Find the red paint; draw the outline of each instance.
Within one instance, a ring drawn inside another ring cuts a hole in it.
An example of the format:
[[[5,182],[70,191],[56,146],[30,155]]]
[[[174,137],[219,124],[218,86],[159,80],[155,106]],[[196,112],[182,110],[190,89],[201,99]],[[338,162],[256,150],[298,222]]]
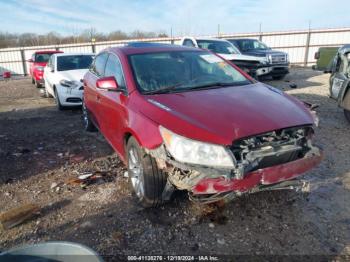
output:
[[[84,100],[93,120],[107,140],[116,151],[122,160],[125,161],[125,137],[129,135],[134,136],[141,146],[147,149],[154,149],[163,143],[159,130],[159,124],[183,136],[201,141],[224,145],[231,145],[234,140],[244,137],[278,129],[294,126],[313,124],[312,116],[302,103],[286,94],[262,83],[257,83],[249,85],[179,93],[152,95],[143,95],[137,90],[128,59],[128,55],[140,53],[182,50],[191,50],[189,48],[178,46],[162,47],[127,47],[109,48],[103,51],[115,54],[121,62],[128,93],[106,91],[95,86],[99,78],[90,71],[84,76],[85,87],[84,92]],[[170,112],[161,108],[150,102],[150,98],[170,108]],[[191,49],[200,52],[198,49]]]
[[[3,78],[6,79],[12,78],[11,77],[11,72],[7,71],[3,72]]]
[[[35,81],[36,82],[41,83],[43,80],[43,71],[40,71],[36,68],[40,66],[45,67],[47,63],[48,62],[39,62],[32,59],[36,57],[36,55],[43,54],[51,54],[49,55],[56,53],[63,53],[62,51],[50,50],[47,50],[43,51],[37,51],[33,54],[32,58],[27,61],[30,63],[29,70],[30,75]]]
[[[192,192],[195,194],[210,194],[222,192],[236,191],[243,192],[247,191],[259,185],[265,185],[274,184],[283,181],[292,179],[297,177],[301,175],[305,172],[311,169],[320,163],[324,155],[315,156],[305,159],[301,159],[283,164],[262,169],[252,172],[248,174],[242,180],[234,179],[214,178],[203,179],[193,188]]]
[[[105,78],[101,78],[96,81],[96,87],[98,88],[112,90],[117,90],[118,86],[116,81],[114,77],[103,77]]]

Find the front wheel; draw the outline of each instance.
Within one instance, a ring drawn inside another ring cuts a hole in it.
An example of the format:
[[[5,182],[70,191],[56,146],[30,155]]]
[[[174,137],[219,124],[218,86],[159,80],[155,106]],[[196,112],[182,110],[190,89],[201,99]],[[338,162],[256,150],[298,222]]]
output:
[[[48,98],[52,97],[48,91],[47,87],[48,85],[46,81],[44,83],[44,93],[46,98]]]
[[[58,110],[61,111],[65,109],[64,105],[63,107],[62,105],[59,98],[58,93],[56,87],[54,90],[55,95],[55,99],[56,105]]]
[[[97,129],[91,120],[90,115],[83,98],[82,105],[82,111],[83,123],[85,131],[92,132],[98,131],[97,130]]]
[[[148,154],[141,148],[136,140],[132,136],[128,141],[126,149],[127,154],[127,158],[129,179],[130,184],[140,204],[145,207],[157,207],[163,203],[162,196],[163,191],[166,183],[166,176],[164,172],[158,168],[156,161],[153,157]]]
[[[350,123],[350,110],[344,109],[344,114],[349,123]]]

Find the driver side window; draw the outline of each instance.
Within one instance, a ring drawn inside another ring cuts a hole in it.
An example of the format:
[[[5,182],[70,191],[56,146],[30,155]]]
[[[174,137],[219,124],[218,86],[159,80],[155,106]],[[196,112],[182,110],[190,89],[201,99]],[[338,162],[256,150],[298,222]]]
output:
[[[115,78],[120,88],[126,89],[125,81],[124,78],[121,64],[118,58],[115,56],[111,54],[110,54],[107,61],[104,74],[105,77],[112,76]]]

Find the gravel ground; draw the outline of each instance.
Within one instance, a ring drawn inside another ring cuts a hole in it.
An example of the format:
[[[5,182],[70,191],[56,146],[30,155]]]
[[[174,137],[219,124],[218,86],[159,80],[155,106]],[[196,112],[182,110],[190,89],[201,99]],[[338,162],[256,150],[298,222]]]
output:
[[[195,255],[212,254],[243,255],[247,254],[264,255],[325,255],[333,257],[350,254],[350,128],[336,102],[328,98],[328,76],[307,69],[295,69],[282,81],[265,81],[307,102],[319,104],[317,111],[320,118],[320,125],[316,132],[316,143],[325,149],[325,158],[321,165],[304,176],[311,184],[311,192],[307,194],[285,191],[263,192],[241,197],[224,206],[198,206],[188,200],[185,193],[178,191],[173,202],[158,209],[142,209],[135,202],[124,176],[125,168],[99,133],[88,134],[82,130],[81,111],[77,109],[58,112],[52,99],[41,98],[37,89],[31,84],[30,79],[0,81],[0,212],[27,203],[35,203],[41,206],[41,213],[35,218],[14,228],[0,232],[0,251],[20,245],[45,241],[62,240],[83,243],[103,255],[121,255],[170,254]],[[102,177],[94,183],[83,187],[70,181],[85,172],[94,172]],[[298,87],[293,89],[288,86],[294,82]]]

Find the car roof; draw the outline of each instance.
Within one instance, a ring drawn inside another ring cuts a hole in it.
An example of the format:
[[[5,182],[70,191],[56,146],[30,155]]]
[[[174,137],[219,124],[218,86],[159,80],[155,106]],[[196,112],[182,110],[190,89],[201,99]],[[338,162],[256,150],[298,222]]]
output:
[[[120,52],[125,55],[138,54],[142,53],[159,52],[180,51],[189,51],[193,50],[197,51],[200,49],[171,44],[156,43],[152,43],[132,42],[134,43],[129,43],[128,45],[121,47],[111,47],[104,50],[107,51],[116,52]]]
[[[350,52],[350,44],[345,44],[347,45],[343,45],[343,46],[339,48],[338,52],[342,54],[345,54]]]
[[[67,56],[72,56],[87,55],[93,56],[96,54],[90,53],[55,53],[57,54],[53,54],[58,57]]]
[[[228,41],[233,40],[257,40],[259,39],[251,38],[227,38]]]
[[[197,40],[212,41],[223,42],[227,42],[227,40],[225,39],[212,38],[208,37],[207,38],[203,37],[200,37],[196,38],[193,39]]]
[[[50,50],[44,50],[40,51],[35,51],[34,54],[46,54],[57,53],[61,53],[64,51]]]

